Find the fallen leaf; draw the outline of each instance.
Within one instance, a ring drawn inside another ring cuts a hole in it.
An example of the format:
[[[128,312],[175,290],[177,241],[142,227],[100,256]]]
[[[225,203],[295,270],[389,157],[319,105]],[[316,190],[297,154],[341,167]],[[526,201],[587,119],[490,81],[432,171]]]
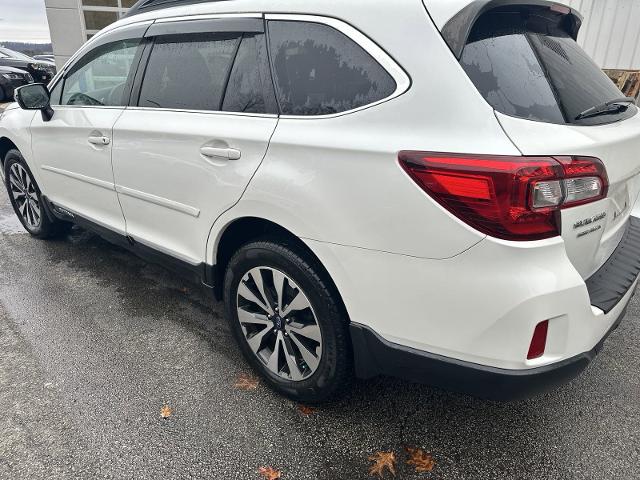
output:
[[[376,452],[374,455],[369,457],[369,460],[373,462],[373,464],[370,468],[369,475],[373,476],[376,475],[380,478],[384,478],[385,469],[388,470],[394,477],[396,474],[395,466],[396,462],[395,452]]]
[[[237,379],[235,383],[234,382],[234,387],[241,390],[253,390],[257,388],[258,384],[258,379],[250,375],[246,374],[241,374]]]
[[[318,409],[304,405],[298,405],[298,411],[303,415],[308,416],[316,413]]]
[[[409,455],[409,459],[406,463],[415,467],[416,472],[423,473],[432,471],[436,464],[436,463],[433,459],[431,454],[425,453],[422,449],[405,447],[405,449]]]
[[[276,480],[281,479],[281,472],[271,467],[260,467],[258,471],[265,479],[266,480]]]
[[[172,412],[172,410],[169,406],[165,405],[165,406],[161,408],[160,413],[161,418],[165,419],[171,416]]]

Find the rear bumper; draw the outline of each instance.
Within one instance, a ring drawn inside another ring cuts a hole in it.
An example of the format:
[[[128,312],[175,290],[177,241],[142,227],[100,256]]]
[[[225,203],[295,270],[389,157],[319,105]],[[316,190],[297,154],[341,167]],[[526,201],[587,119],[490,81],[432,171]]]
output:
[[[626,313],[626,306],[610,329],[592,350],[553,364],[526,370],[510,370],[481,365],[449,358],[388,342],[367,327],[359,324],[351,324],[350,328],[355,360],[356,375],[360,378],[370,378],[381,375],[391,376],[492,400],[507,401],[527,398],[554,388],[569,381],[579,375],[599,353],[606,339],[619,325]]]
[[[364,379],[380,375],[388,375],[427,383],[447,389],[498,400],[510,400],[528,397],[567,382],[583,371],[601,349],[604,342],[611,332],[616,329],[624,316],[628,305],[635,291],[640,273],[640,220],[631,216],[621,242],[608,260],[586,283],[591,305],[604,313],[595,321],[607,323],[599,337],[594,340],[595,346],[588,351],[544,365],[531,368],[509,369],[450,358],[391,342],[378,335],[371,328],[358,324],[351,324],[351,334],[355,359],[356,374]]]

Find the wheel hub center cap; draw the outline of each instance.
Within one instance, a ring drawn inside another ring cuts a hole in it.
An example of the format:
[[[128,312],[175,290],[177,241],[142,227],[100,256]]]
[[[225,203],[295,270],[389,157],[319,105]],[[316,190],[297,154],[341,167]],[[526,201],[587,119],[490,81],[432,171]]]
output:
[[[285,323],[281,316],[277,315],[273,317],[274,327],[279,330],[282,330],[284,326],[284,322]]]

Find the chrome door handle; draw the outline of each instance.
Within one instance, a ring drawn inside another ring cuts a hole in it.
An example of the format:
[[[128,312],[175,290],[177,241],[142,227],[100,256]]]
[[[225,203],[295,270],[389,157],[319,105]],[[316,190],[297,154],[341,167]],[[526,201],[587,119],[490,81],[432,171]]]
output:
[[[87,139],[89,143],[94,145],[105,146],[110,144],[110,140],[108,137],[104,136],[91,136]]]
[[[231,148],[202,147],[200,150],[201,154],[207,157],[212,157],[230,160],[239,160],[241,157],[241,153],[239,150]]]

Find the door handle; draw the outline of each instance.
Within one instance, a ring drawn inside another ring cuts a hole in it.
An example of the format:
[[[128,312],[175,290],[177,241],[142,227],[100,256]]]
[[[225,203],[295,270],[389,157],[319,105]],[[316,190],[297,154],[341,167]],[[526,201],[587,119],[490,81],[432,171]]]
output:
[[[108,137],[104,136],[90,136],[87,141],[91,144],[101,146],[105,146],[110,144],[110,140]]]
[[[231,148],[202,147],[200,150],[201,154],[207,157],[212,157],[225,159],[230,160],[239,160],[241,157],[241,153],[239,150]]]

